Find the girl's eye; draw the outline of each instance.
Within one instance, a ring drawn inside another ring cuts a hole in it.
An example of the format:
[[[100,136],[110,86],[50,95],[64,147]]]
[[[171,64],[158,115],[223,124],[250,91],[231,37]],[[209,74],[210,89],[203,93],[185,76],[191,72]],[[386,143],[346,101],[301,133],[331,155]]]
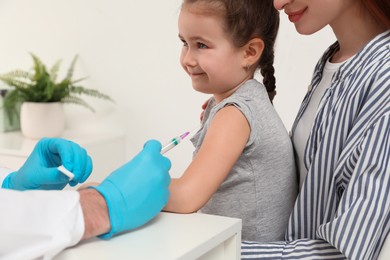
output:
[[[208,48],[208,46],[204,44],[199,42],[200,43],[197,43],[199,49],[204,49]]]
[[[188,43],[184,40],[181,39],[182,42],[184,47],[187,47],[188,45]]]

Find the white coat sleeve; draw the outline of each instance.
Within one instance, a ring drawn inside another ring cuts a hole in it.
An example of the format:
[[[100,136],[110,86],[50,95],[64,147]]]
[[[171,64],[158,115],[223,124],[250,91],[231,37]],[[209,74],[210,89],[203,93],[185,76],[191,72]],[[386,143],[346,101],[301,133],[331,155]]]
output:
[[[84,232],[84,223],[83,216],[79,200],[79,193],[73,190],[65,191],[17,191],[5,189],[0,189],[0,259],[50,259],[67,247],[77,244],[81,239]]]

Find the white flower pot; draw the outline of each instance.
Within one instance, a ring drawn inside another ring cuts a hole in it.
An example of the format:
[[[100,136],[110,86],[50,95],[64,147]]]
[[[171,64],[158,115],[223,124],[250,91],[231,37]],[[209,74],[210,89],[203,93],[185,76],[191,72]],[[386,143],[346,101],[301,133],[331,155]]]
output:
[[[63,132],[65,125],[65,119],[62,102],[37,103],[33,102],[25,102],[21,105],[20,118],[20,124],[21,130],[24,136],[28,138],[35,139],[39,139],[43,137],[56,137],[60,136]]]

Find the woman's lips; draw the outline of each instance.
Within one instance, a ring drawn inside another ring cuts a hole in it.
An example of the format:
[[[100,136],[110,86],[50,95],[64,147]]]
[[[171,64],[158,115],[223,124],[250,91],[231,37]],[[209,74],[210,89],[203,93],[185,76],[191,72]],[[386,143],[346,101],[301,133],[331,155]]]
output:
[[[299,11],[293,12],[286,12],[286,13],[288,16],[289,20],[293,23],[295,23],[299,21],[303,15],[306,10],[306,8]]]

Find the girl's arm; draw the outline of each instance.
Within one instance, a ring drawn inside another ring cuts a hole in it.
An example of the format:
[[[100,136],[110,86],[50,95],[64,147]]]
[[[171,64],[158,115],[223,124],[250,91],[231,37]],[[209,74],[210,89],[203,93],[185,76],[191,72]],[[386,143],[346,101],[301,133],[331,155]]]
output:
[[[183,213],[190,213],[199,210],[209,199],[225,179],[242,153],[249,138],[250,132],[250,127],[244,115],[235,106],[226,106],[217,112],[209,128],[201,147],[191,163],[180,178],[172,180],[169,187],[170,193],[170,197],[168,202],[163,211]]]

